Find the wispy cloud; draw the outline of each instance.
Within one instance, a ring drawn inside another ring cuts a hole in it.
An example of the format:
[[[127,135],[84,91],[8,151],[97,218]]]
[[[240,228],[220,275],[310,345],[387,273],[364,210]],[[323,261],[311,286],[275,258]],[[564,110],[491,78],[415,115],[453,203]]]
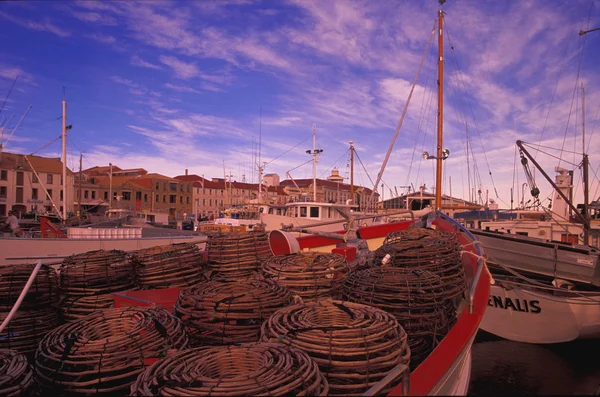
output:
[[[85,36],[104,44],[114,44],[116,43],[116,39],[114,36],[106,35],[98,33],[93,33]]]
[[[161,70],[162,68],[158,65],[149,62],[144,60],[135,54],[131,59],[131,64],[135,66],[138,66],[151,69]]]
[[[5,79],[12,80],[18,77],[17,81],[27,83],[32,85],[36,85],[34,77],[32,74],[26,72],[21,68],[16,66],[4,64],[0,63],[0,77]]]
[[[5,12],[0,11],[0,17],[8,20],[20,26],[24,27],[28,29],[39,31],[46,31],[54,34],[60,37],[68,37],[72,34],[70,32],[57,26],[47,19],[43,21],[35,21],[21,18],[10,15]]]
[[[92,23],[96,23],[101,25],[112,26],[117,25],[117,20],[113,17],[109,15],[103,14],[96,12],[84,12],[72,11],[71,14],[76,18],[82,21]]]
[[[195,64],[182,61],[173,56],[168,56],[164,55],[160,57],[160,61],[171,68],[176,76],[182,79],[188,79],[196,76],[199,74],[199,70]]]
[[[195,93],[200,94],[201,92],[189,86],[179,85],[168,83],[166,83],[165,86],[166,87],[173,90],[181,92]]]

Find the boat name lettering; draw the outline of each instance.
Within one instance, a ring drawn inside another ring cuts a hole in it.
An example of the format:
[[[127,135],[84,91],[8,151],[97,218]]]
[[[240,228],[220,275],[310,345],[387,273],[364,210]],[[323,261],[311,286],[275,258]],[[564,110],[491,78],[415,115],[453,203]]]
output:
[[[515,298],[503,297],[492,295],[490,295],[488,302],[488,306],[504,309],[512,309],[513,311],[524,312],[535,314],[542,312],[538,300],[527,300]]]

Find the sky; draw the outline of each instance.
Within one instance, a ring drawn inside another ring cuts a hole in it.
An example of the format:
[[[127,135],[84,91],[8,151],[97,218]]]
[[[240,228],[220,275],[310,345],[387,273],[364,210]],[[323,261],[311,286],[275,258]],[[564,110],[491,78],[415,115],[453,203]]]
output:
[[[437,36],[431,37],[440,5],[434,0],[351,1],[295,0],[201,0],[195,1],[80,1],[0,2],[0,101],[5,102],[0,113],[0,125],[5,125],[2,140],[6,152],[60,157],[62,98],[68,102],[68,167],[77,172],[81,153],[84,168],[112,163],[122,168],[141,168],[170,176],[193,174],[257,183],[259,166],[285,180],[287,171],[295,179],[312,178],[313,125],[319,153],[316,176],[325,179],[335,167],[349,184],[349,141],[355,146],[354,184],[372,188],[390,147],[392,151],[377,189],[386,199],[425,184],[429,192],[435,184],[435,161],[422,159],[422,152],[436,153],[437,71]],[[468,200],[475,189],[507,208],[518,203],[524,188],[526,201],[531,198],[515,144],[518,139],[531,144],[528,149],[553,179],[555,165],[575,170],[576,196],[581,202],[582,130],[585,123],[585,147],[590,159],[591,199],[600,197],[600,120],[600,30],[580,36],[578,31],[600,28],[600,1],[514,0],[448,0],[444,5],[444,146],[451,154],[444,162],[443,193]],[[552,191],[539,172],[534,172],[543,205]],[[393,146],[391,142],[401,119],[402,125]],[[581,83],[586,91],[582,102]]]

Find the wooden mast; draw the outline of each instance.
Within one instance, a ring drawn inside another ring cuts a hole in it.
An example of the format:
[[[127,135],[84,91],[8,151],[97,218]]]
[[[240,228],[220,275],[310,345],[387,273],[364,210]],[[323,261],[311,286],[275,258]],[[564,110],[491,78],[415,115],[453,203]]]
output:
[[[584,216],[585,220],[584,225],[584,244],[587,245],[589,244],[589,232],[590,226],[589,203],[589,161],[585,146],[585,96],[584,85],[582,81],[581,85],[582,95],[582,135],[583,157],[583,164],[582,162],[583,170],[584,198]]]
[[[81,219],[82,213],[81,203],[82,199],[82,153],[80,153],[79,170],[79,182],[78,186],[79,190],[78,199],[78,217],[80,217]]]
[[[351,200],[350,204],[354,204],[354,154],[354,150],[353,141],[349,141],[350,147],[350,200]]]
[[[436,210],[440,210],[442,201],[442,170],[443,152],[442,148],[443,142],[443,60],[443,12],[440,7],[438,18],[439,16],[438,29],[438,109],[437,142],[436,167]]]

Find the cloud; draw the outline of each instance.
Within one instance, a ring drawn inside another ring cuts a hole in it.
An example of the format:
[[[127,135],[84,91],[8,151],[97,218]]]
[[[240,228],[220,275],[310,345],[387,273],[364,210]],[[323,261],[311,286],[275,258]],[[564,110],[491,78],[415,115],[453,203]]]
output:
[[[146,61],[142,59],[139,56],[135,55],[131,57],[131,64],[135,66],[139,66],[141,67],[159,70],[163,69],[160,66]]]
[[[197,76],[199,73],[199,71],[195,64],[182,61],[173,56],[166,56],[164,55],[159,58],[162,63],[168,66],[172,69],[176,76],[182,79],[188,79]]]
[[[112,26],[117,25],[117,20],[113,17],[105,14],[101,14],[97,12],[84,12],[72,11],[71,14],[76,18],[82,21],[90,23],[96,23],[101,25]]]
[[[168,83],[166,83],[165,86],[166,87],[176,91],[200,94],[201,92],[191,87],[187,86],[179,85]]]
[[[109,35],[105,35],[97,33],[92,33],[94,34],[84,35],[87,37],[97,41],[104,44],[114,44],[117,42],[116,41],[115,37]]]
[[[63,38],[68,37],[72,34],[68,31],[58,27],[48,20],[46,20],[41,22],[24,19],[18,17],[12,16],[4,12],[0,11],[0,17],[4,18],[18,25],[28,29],[39,31],[46,31],[54,34]]]
[[[5,79],[12,80],[18,77],[17,82],[24,82],[33,85],[37,85],[34,80],[34,78],[32,74],[25,72],[22,68],[15,66],[0,63],[0,77]]]

